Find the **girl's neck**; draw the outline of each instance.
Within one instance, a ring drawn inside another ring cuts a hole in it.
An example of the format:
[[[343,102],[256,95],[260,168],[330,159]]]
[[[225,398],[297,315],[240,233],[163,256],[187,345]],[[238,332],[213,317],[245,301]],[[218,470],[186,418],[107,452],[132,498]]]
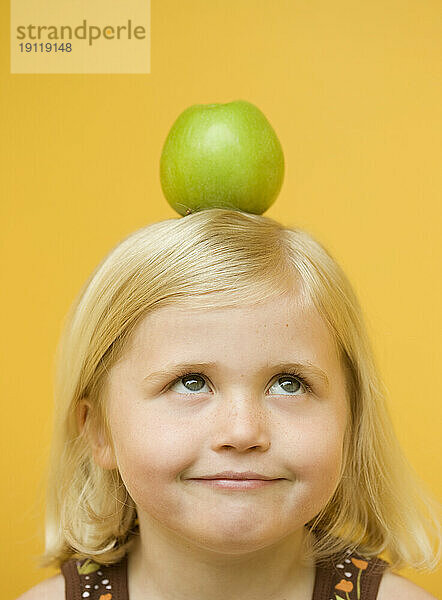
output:
[[[311,542],[305,528],[286,537],[276,544],[244,554],[229,555],[213,552],[196,546],[184,539],[177,539],[173,533],[149,524],[148,535],[144,536],[140,525],[140,536],[129,554],[128,561],[128,583],[130,600],[205,600],[274,600],[312,600],[315,572],[314,560],[305,560],[305,550]]]

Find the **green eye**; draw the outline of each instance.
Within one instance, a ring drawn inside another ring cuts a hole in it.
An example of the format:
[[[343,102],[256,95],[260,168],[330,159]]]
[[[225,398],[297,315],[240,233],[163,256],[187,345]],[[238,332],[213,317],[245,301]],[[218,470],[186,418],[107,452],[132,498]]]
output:
[[[306,387],[299,376],[283,376],[278,378],[277,384],[290,395],[291,395]]]
[[[169,389],[178,393],[190,394],[195,393],[202,392],[207,379],[200,373],[184,373],[174,380]],[[285,391],[285,393],[277,392],[279,391],[273,392],[277,395],[299,395],[299,392],[304,393],[312,389],[303,377],[296,373],[280,374],[275,382],[270,389],[277,384]],[[182,385],[183,390],[173,390],[174,386],[179,384]]]
[[[170,389],[177,384],[183,382],[187,382],[182,384],[187,392],[200,392],[202,388],[201,381],[204,383],[205,381],[204,377],[200,374],[196,373],[194,374],[186,374],[182,376],[175,380]]]

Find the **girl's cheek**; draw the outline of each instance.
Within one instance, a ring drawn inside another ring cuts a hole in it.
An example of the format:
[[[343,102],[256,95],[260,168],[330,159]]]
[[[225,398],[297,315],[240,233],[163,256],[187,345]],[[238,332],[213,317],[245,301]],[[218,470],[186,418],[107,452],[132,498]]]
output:
[[[344,432],[341,426],[337,423],[331,423],[327,424],[314,421],[309,422],[305,422],[292,439],[291,448],[289,454],[292,458],[294,473],[301,478],[304,477],[320,476],[324,475],[331,476],[338,475],[342,459],[343,436]]]
[[[173,479],[190,464],[197,462],[199,456],[197,448],[198,444],[194,433],[181,422],[172,423],[157,419],[148,419],[138,418],[127,424],[127,428],[117,432],[117,438],[116,449],[118,456],[121,470],[129,473],[136,472],[137,476],[147,479],[156,478]]]

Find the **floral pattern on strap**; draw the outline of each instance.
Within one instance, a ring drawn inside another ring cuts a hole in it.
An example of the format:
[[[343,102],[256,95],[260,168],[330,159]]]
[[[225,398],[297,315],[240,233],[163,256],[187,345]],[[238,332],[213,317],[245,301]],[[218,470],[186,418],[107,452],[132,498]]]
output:
[[[334,597],[329,600],[364,600],[361,596],[361,578],[369,566],[371,560],[365,560],[352,554],[350,550],[347,550],[346,555],[347,555],[343,562],[333,565],[342,572],[338,574],[339,581],[334,586]]]
[[[90,559],[84,559],[86,560],[76,562],[77,571],[80,577],[82,598],[86,600],[113,600],[112,588],[112,584],[106,575],[106,571],[109,567],[98,564]]]

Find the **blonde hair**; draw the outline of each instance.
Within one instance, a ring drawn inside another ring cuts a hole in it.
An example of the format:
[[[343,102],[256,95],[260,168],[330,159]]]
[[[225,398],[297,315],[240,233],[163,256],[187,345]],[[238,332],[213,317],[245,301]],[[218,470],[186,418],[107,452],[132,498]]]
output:
[[[346,375],[349,422],[345,436],[342,476],[333,496],[319,514],[305,526],[315,535],[312,551],[318,562],[347,549],[357,549],[369,558],[383,553],[393,568],[435,569],[440,558],[441,534],[437,504],[407,461],[397,441],[385,402],[386,393],[377,371],[358,300],[345,274],[327,250],[308,233],[299,229],[285,227],[270,218],[227,209],[207,209],[180,218],[161,221],[136,230],[115,247],[95,269],[70,309],[58,347],[55,387],[55,418],[47,485],[45,552],[40,558],[40,566],[59,566],[70,558],[89,558],[101,564],[117,563],[133,544],[137,535],[136,507],[117,470],[102,469],[93,460],[87,438],[87,427],[80,432],[75,411],[82,398],[88,398],[94,408],[94,421],[111,440],[103,392],[107,372],[123,353],[130,336],[141,319],[156,309],[168,305],[201,308],[231,307],[261,302],[291,292],[314,304],[330,329]]]

